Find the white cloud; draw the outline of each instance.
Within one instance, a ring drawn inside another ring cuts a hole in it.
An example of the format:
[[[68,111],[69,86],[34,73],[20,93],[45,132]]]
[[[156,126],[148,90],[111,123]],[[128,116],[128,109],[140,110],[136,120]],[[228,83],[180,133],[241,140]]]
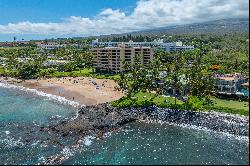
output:
[[[249,9],[249,0],[139,0],[131,14],[127,15],[122,10],[115,10],[108,8],[102,11],[92,19],[83,17],[72,16],[64,20],[60,23],[33,23],[28,21],[16,23],[10,23],[6,25],[0,25],[0,34],[56,34],[60,35],[64,34],[81,35],[93,35],[121,33],[157,27],[182,24],[228,18],[235,18],[248,17]]]

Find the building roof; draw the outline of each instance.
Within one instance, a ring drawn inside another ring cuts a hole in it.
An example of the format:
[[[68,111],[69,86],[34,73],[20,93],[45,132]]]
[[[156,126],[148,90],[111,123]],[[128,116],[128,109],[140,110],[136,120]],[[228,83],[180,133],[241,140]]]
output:
[[[227,81],[232,81],[236,79],[236,77],[219,77],[219,79]]]

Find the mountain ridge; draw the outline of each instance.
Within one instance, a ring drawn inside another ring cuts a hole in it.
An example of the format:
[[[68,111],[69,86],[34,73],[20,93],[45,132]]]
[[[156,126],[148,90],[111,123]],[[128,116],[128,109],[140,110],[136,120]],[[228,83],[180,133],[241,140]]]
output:
[[[228,19],[223,19],[211,21],[208,21],[200,23],[195,23],[180,25],[167,26],[163,27],[155,28],[144,30],[125,33],[118,34],[114,34],[95,36],[89,36],[91,37],[102,38],[129,35],[131,34],[133,36],[140,35],[144,36],[145,35],[150,35],[148,36],[155,35],[159,35],[159,36],[167,34],[173,35],[190,34],[209,34],[207,33],[216,34],[224,34],[231,33],[248,32],[249,30],[249,18],[232,18]]]

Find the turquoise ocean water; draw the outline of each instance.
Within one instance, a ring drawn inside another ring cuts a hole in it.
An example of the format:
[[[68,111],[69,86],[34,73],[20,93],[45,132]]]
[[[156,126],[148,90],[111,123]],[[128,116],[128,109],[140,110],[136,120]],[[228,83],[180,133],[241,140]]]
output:
[[[104,139],[96,139],[90,136],[84,139],[81,148],[66,147],[75,139],[67,139],[59,137],[53,133],[49,134],[40,130],[40,127],[58,123],[62,119],[71,117],[76,113],[76,109],[72,107],[61,104],[23,91],[8,89],[0,87],[0,164],[35,164],[42,163],[46,158],[60,154],[65,156],[61,164],[247,164],[249,163],[249,143],[248,138],[241,138],[230,135],[170,125],[150,124],[139,122],[129,124],[123,127],[123,129],[115,133],[108,133]],[[58,141],[67,146],[62,148],[56,145],[54,141]]]

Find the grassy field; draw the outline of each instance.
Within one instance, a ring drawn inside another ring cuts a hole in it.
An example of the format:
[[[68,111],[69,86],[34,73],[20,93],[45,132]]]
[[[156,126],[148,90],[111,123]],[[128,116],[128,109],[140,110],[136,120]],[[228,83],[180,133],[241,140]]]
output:
[[[47,75],[47,76],[52,77],[68,77],[66,76],[75,77],[79,77],[83,76],[84,77],[88,77],[104,79],[111,79],[115,80],[119,78],[119,75],[105,74],[98,74],[93,72],[93,69],[80,69],[82,70],[77,70],[69,72],[62,72],[56,71]]]
[[[249,106],[248,102],[241,101],[243,102],[233,100],[229,100],[214,98],[212,98],[213,102],[214,102],[214,106],[223,107],[234,109],[241,109],[249,111]]]
[[[249,116],[249,103],[247,102],[241,101],[243,102],[233,100],[229,100],[214,98],[212,98],[214,105],[213,106],[205,107],[206,110],[213,110],[219,112],[223,112],[227,113],[236,114],[247,116]]]
[[[118,107],[132,107],[130,106],[136,107],[145,106],[153,104],[157,105],[162,107],[171,108],[175,107],[174,102],[175,104],[175,99],[172,97],[168,97],[158,96],[154,98],[153,98],[154,94],[150,93],[146,93],[140,92],[130,99],[125,97],[111,103],[111,105]],[[223,112],[227,113],[236,114],[247,116],[249,116],[249,111],[248,102],[244,102],[228,100],[221,99],[215,98],[210,98],[214,101],[214,105],[205,105],[201,106],[201,111],[206,111],[213,110],[217,112]],[[191,108],[186,107],[184,102],[181,101],[177,99],[176,105],[179,106],[175,108],[182,109],[187,109],[189,110]],[[153,99],[154,100],[150,100],[152,97]]]
[[[152,93],[144,92],[140,92],[136,94],[131,98],[124,97],[116,101],[112,102],[111,103],[112,106],[119,107],[137,107],[146,106],[154,104],[160,106],[172,104],[172,106],[175,102],[175,99],[171,97],[166,97],[160,96],[154,97],[154,94]],[[177,99],[176,102],[179,105],[181,105],[183,102]]]
[[[175,103],[175,99],[172,97],[168,97],[158,96],[154,98],[153,101],[154,103],[158,105],[158,104],[165,103],[165,102],[168,103]],[[138,97],[136,98],[140,101],[144,101],[149,100],[154,97],[154,94],[152,93],[146,92],[142,93],[144,92],[140,92],[136,94],[135,97]],[[177,99],[177,104],[182,104],[183,102]]]

